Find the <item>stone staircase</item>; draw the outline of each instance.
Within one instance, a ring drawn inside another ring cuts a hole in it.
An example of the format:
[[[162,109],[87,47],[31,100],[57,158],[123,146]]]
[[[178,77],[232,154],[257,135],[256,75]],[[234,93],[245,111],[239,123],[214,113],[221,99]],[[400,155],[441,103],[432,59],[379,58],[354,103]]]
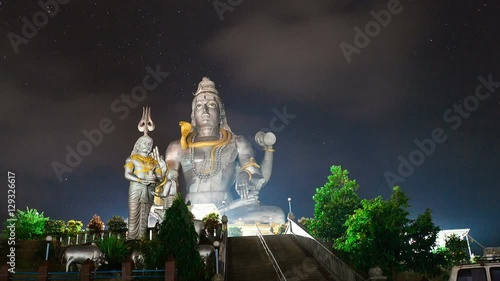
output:
[[[269,259],[264,249],[257,236],[247,236],[245,237],[238,237],[228,238],[227,259],[227,271],[226,280],[231,281],[252,281],[257,280],[268,281],[277,281],[277,276]],[[306,249],[302,247],[296,237],[288,235],[265,235],[264,239],[270,249],[287,280],[315,281],[334,280],[323,266],[318,262],[314,258]]]
[[[294,235],[290,234],[285,234],[283,235],[272,235],[264,236],[264,239],[270,249],[283,272],[287,280],[315,281],[334,280],[323,266],[314,258],[312,254],[303,247]]]
[[[277,281],[277,276],[269,259],[262,245],[257,236],[247,236],[245,237],[236,237],[228,238],[227,252],[226,281],[252,281],[259,280],[266,281]]]

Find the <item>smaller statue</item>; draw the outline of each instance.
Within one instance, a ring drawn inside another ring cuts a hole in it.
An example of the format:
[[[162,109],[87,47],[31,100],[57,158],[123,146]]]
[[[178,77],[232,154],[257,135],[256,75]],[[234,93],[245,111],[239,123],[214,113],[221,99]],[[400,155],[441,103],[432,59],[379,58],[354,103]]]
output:
[[[164,185],[159,185],[152,194],[157,198],[161,199],[159,201],[160,204],[157,204],[157,201],[155,199],[155,205],[161,205],[161,208],[154,207],[154,213],[158,216],[161,221],[163,221],[165,212],[167,209],[171,207],[177,195],[177,179],[178,175],[177,171],[167,169],[166,181]]]
[[[148,132],[153,131],[155,127],[150,114],[150,108],[143,108],[143,114],[138,126],[139,131],[145,133],[136,142],[133,150],[130,156],[126,159],[125,170],[125,178],[130,181],[129,190],[129,199],[128,204],[129,208],[128,229],[128,234],[127,239],[130,240],[140,239],[146,237],[148,225],[148,220],[150,209],[153,203],[153,194],[156,188],[163,186],[167,183],[167,166],[165,161],[160,157],[157,146],[153,150],[153,139],[148,136]]]

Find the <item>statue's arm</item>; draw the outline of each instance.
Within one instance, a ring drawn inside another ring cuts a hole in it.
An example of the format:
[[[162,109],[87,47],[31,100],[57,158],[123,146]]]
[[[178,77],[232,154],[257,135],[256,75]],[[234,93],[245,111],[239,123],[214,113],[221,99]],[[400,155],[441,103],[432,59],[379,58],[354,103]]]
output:
[[[178,179],[179,171],[181,164],[181,160],[182,150],[181,146],[180,141],[174,141],[169,144],[166,151],[165,156],[165,160],[167,164],[168,168],[168,180],[172,181],[171,193],[177,193]]]
[[[238,176],[239,179],[243,178],[247,178],[252,186],[256,186],[260,188],[262,184],[262,174],[260,169],[254,158],[254,153],[253,148],[250,143],[245,137],[241,136],[236,136],[236,142],[238,155],[238,159],[241,169]]]
[[[126,159],[124,168],[125,168],[124,176],[127,180],[135,182],[141,182],[141,179],[136,176],[133,172],[135,167],[133,162],[131,158],[130,157]]]

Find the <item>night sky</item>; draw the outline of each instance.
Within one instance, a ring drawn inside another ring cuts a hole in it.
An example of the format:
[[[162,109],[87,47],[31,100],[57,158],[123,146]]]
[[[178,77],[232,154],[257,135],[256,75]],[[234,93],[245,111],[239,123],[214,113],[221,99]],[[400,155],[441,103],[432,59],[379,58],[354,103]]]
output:
[[[394,1],[322,0],[252,1],[248,0],[214,1],[221,10],[227,9],[220,18],[212,1],[96,1],[62,0],[57,10],[51,5],[47,23],[36,31],[26,28],[23,36],[24,16],[31,24],[36,13],[43,25],[43,9],[34,1],[0,0],[0,116],[0,168],[6,180],[8,171],[15,171],[17,179],[16,204],[17,209],[35,208],[54,219],[79,219],[86,225],[95,212],[105,221],[115,214],[127,217],[128,182],[123,178],[123,166],[140,134],[136,128],[144,106],[151,106],[156,129],[150,134],[163,154],[169,142],[180,137],[178,121],[190,121],[192,95],[203,75],[215,81],[226,108],[229,124],[234,132],[251,138],[264,127],[273,130],[277,137],[273,176],[261,193],[262,204],[279,206],[288,211],[287,197],[292,197],[292,210],[297,217],[312,217],[314,191],[326,182],[330,166],[341,164],[360,185],[360,198],[389,197],[393,191],[385,177],[389,172],[410,198],[412,219],[430,207],[435,223],[443,229],[471,228],[470,235],[486,246],[500,246],[499,136],[500,113],[500,35],[499,12],[494,0],[458,1]],[[66,164],[67,148],[74,149],[86,138],[83,132],[98,129],[100,122],[108,122],[102,141],[92,146],[92,151],[59,180],[52,166],[54,162]],[[129,96],[148,73],[147,67],[163,73],[164,78],[137,102],[125,103],[121,97]],[[374,19],[373,14],[389,8],[394,12],[384,26],[370,24]],[[398,172],[398,164],[411,160],[415,170]],[[7,196],[3,196],[0,217],[3,222],[7,216]],[[371,26],[369,42],[355,35]],[[427,153],[419,151],[416,141],[427,143]],[[342,52],[341,44],[352,52],[347,59]],[[425,140],[434,138],[435,149]],[[264,154],[258,151],[257,162]]]

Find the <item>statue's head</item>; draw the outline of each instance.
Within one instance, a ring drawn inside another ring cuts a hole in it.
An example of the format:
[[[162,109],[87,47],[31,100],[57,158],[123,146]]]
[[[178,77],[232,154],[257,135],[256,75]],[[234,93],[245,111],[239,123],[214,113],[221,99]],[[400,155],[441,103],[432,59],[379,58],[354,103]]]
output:
[[[199,83],[197,91],[194,93],[194,97],[192,103],[191,123],[194,128],[201,126],[216,126],[231,131],[227,123],[224,106],[213,81],[212,81],[207,77],[203,77],[202,81]]]
[[[133,149],[132,154],[134,154],[142,152],[149,154],[152,150],[153,146],[153,139],[147,135],[143,135],[145,136],[141,136],[136,142]]]

